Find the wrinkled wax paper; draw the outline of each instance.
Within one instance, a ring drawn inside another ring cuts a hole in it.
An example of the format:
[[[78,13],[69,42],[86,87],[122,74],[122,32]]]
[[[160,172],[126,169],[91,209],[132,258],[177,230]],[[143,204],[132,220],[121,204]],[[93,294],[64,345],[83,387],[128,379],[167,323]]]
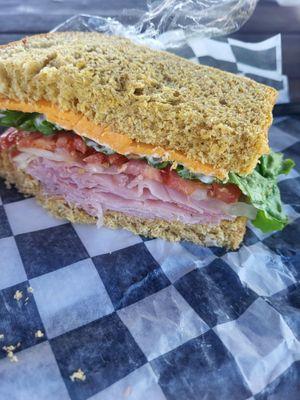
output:
[[[285,209],[290,219],[290,225],[282,232],[263,234],[249,224],[244,242],[238,251],[229,251],[215,247],[204,248],[188,242],[174,243],[136,236],[126,231],[72,224],[51,217],[31,198],[25,199],[13,189],[8,189],[0,183],[0,330],[3,346],[15,345],[18,362],[10,362],[5,349],[0,352],[0,399],[91,399],[95,400],[112,399],[295,399],[299,398],[300,347],[299,222],[300,203],[299,156],[300,120],[285,117],[275,120],[270,130],[270,143],[275,151],[282,151],[297,162],[297,167],[287,176],[283,176],[280,185]],[[214,8],[214,1],[162,2],[151,2],[147,22],[167,9],[168,13],[154,27],[146,24],[144,30],[153,27],[155,47],[166,48],[196,62],[205,63],[270,84],[279,90],[281,102],[288,101],[287,78],[282,75],[280,35],[262,42],[251,44],[224,38],[203,38],[202,24],[206,24],[204,4]],[[95,30],[135,36],[143,42],[143,34],[130,27],[128,32],[119,22],[92,16],[77,16],[60,26],[58,30]],[[210,18],[205,33],[211,29],[226,33],[235,27],[236,22],[219,23],[217,10]],[[179,20],[189,21],[194,21],[184,35],[178,32]],[[249,14],[255,2],[225,2],[239,6]],[[178,19],[173,19],[175,3],[182,4]],[[74,379],[73,372],[82,370],[81,380]],[[193,16],[189,11],[192,5],[199,7]],[[161,25],[172,30],[160,32]],[[17,300],[15,295],[18,290],[23,296]],[[151,42],[148,33],[145,38],[147,45]],[[35,334],[40,329],[44,336]]]

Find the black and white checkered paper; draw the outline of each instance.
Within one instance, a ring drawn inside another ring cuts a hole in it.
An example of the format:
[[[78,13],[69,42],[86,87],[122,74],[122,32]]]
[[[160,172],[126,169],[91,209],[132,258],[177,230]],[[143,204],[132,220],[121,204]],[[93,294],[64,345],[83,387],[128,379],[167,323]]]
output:
[[[284,231],[265,235],[249,225],[243,245],[238,251],[226,251],[220,248],[204,248],[188,242],[174,243],[136,236],[124,230],[115,231],[92,226],[72,224],[51,217],[31,198],[26,199],[14,189],[7,189],[3,180],[0,184],[0,336],[0,347],[20,344],[15,353],[19,362],[11,362],[6,356],[6,350],[0,350],[0,400],[99,400],[140,399],[155,400],[216,399],[220,400],[265,399],[299,399],[300,393],[300,199],[300,119],[282,118],[275,121],[270,131],[270,143],[273,148],[294,159],[298,166],[279,182],[283,200],[291,222]],[[280,40],[276,37],[256,46],[227,41],[207,40],[191,43],[183,50],[188,57],[239,72],[256,75],[270,83],[275,79],[285,85],[279,68]],[[85,374],[86,381],[71,381],[70,376],[80,368]],[[18,300],[13,297],[18,289],[24,296]],[[39,329],[45,334],[42,338],[34,335]]]

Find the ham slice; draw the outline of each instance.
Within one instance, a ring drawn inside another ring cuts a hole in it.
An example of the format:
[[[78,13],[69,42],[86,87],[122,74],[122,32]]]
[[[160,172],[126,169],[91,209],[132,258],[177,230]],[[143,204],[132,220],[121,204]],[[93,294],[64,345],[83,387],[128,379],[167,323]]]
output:
[[[149,180],[149,172],[145,163],[133,160],[119,167],[113,166],[103,167],[99,165],[86,164],[79,161],[60,161],[55,157],[50,159],[38,154],[37,149],[32,152],[28,149],[24,150],[28,153],[22,153],[14,159],[19,164],[22,157],[22,169],[41,182],[45,194],[49,196],[61,196],[69,203],[75,205],[95,217],[100,216],[107,210],[117,211],[134,216],[152,219],[156,218],[171,221],[179,221],[187,224],[206,223],[216,224],[225,219],[230,220],[235,218],[229,214],[229,205],[219,200],[208,198],[204,191],[196,196],[188,195],[169,187],[158,181],[154,175]],[[24,156],[29,158],[24,163]]]

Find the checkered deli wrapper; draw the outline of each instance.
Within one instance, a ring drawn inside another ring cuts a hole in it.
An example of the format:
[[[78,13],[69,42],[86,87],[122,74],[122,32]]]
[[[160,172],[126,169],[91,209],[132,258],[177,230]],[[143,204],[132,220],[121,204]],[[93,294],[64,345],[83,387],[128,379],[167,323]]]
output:
[[[244,242],[238,251],[229,251],[219,248],[204,248],[188,242],[174,243],[136,236],[124,230],[115,231],[92,226],[71,224],[51,217],[31,198],[24,199],[14,188],[8,189],[1,180],[0,187],[0,400],[38,399],[49,400],[190,399],[299,399],[300,365],[300,259],[299,244],[300,180],[299,175],[300,155],[300,119],[282,118],[275,120],[270,130],[270,143],[275,151],[281,151],[296,162],[296,168],[279,183],[285,210],[291,222],[282,232],[263,234],[249,224]],[[203,37],[203,31],[199,30],[185,36],[173,29],[145,38],[146,44],[172,51],[195,62],[211,65],[269,84],[279,90],[281,102],[288,101],[287,79],[281,72],[281,41],[278,35],[260,43],[244,43],[232,39]],[[76,16],[60,26],[58,30],[93,30],[123,34],[141,42],[144,35],[113,20],[89,16]]]

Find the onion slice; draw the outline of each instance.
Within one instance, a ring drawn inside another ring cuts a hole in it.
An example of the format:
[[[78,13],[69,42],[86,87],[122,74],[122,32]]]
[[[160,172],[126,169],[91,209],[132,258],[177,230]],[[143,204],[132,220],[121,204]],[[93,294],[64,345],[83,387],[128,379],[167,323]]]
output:
[[[257,210],[253,205],[242,202],[238,202],[234,204],[233,204],[229,207],[228,211],[231,215],[238,216],[244,216],[252,220],[254,220],[256,216],[257,212]]]

